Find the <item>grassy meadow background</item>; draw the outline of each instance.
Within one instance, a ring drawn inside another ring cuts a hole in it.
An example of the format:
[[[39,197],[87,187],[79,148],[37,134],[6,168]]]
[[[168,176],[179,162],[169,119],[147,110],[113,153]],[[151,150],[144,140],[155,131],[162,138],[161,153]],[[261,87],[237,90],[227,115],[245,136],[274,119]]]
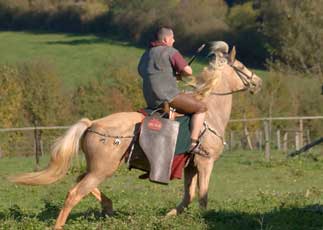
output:
[[[86,84],[89,80],[94,79],[102,75],[107,71],[123,66],[136,71],[137,62],[143,50],[130,45],[126,42],[119,41],[88,35],[58,34],[53,33],[27,32],[0,32],[0,49],[1,51],[0,64],[11,64],[20,63],[32,60],[44,60],[54,65],[60,76],[67,87],[75,88],[81,84]]]
[[[113,178],[100,185],[103,192],[114,201],[115,216],[106,218],[100,216],[100,204],[92,197],[85,198],[72,212],[65,229],[217,229],[222,230],[233,229],[283,229],[323,229],[323,178],[322,174],[323,160],[319,150],[301,157],[287,160],[283,154],[278,152],[273,153],[271,162],[265,162],[261,152],[226,152],[215,165],[210,184],[208,210],[199,210],[196,200],[184,214],[174,218],[164,218],[165,214],[181,200],[183,188],[182,181],[173,181],[167,187],[136,179],[141,172],[135,171],[128,171],[124,165]],[[108,85],[113,82],[106,73],[122,67],[134,72],[128,80],[137,77],[136,66],[143,49],[135,47],[131,43],[90,35],[62,34],[23,32],[0,32],[0,64],[18,65],[31,60],[40,60],[45,61],[55,68],[65,87],[72,91],[83,85],[92,85],[94,79],[106,78]],[[35,170],[34,157],[15,157],[8,155],[0,160],[0,229],[51,229],[65,198],[67,192],[72,185],[79,172],[74,162],[69,174],[61,181],[53,185],[29,187],[11,184],[6,180],[6,176],[21,172]],[[203,66],[203,60],[193,63],[193,68],[197,73]],[[255,71],[266,80],[268,73],[260,70]],[[45,167],[49,157],[43,156],[40,164]],[[19,145],[19,135],[14,137],[14,145]],[[100,103],[94,99],[93,103]],[[122,78],[122,74],[117,77]]]
[[[225,153],[215,164],[209,188],[209,204],[207,210],[199,210],[196,198],[185,213],[175,218],[167,218],[163,216],[181,200],[183,186],[180,180],[172,181],[168,186],[160,185],[137,179],[141,172],[134,170],[130,171],[124,166],[110,179],[101,184],[100,188],[114,203],[115,215],[111,217],[101,217],[99,203],[92,197],[86,197],[73,210],[64,229],[188,229],[193,229],[245,230],[254,229],[302,230],[306,229],[315,230],[323,228],[323,178],[322,174],[323,162],[322,156],[316,152],[312,152],[307,155],[288,160],[279,152],[274,153],[271,162],[265,162],[262,153],[237,151],[238,152]],[[54,223],[69,188],[73,185],[78,173],[74,162],[68,175],[60,181],[52,185],[46,186],[34,186],[30,187],[10,184],[4,177],[20,172],[32,171],[34,167],[33,158],[27,157],[1,158],[0,165],[0,229],[49,229]],[[48,157],[44,157],[41,162],[44,167],[47,163]]]
[[[0,0],[0,128],[39,126],[71,125],[83,117],[96,119],[118,111],[133,111],[145,105],[141,90],[141,81],[137,72],[137,63],[155,27],[161,24],[174,28],[176,39],[175,46],[186,55],[187,60],[202,43],[215,40],[226,40],[231,46],[236,45],[238,59],[264,79],[262,91],[254,97],[246,93],[234,95],[232,118],[242,118],[286,116],[314,116],[323,114],[321,90],[323,75],[323,32],[322,1],[299,0],[280,1],[262,0],[154,0],[67,0],[63,1],[43,0]],[[285,154],[273,150],[270,162],[265,162],[261,151],[225,151],[221,158],[216,162],[210,183],[208,210],[200,210],[196,201],[181,215],[175,218],[164,218],[165,214],[180,202],[183,191],[182,181],[172,181],[168,187],[137,179],[139,171],[129,171],[124,165],[111,179],[101,184],[102,191],[114,201],[115,216],[101,217],[99,203],[92,197],[86,198],[73,210],[64,229],[188,229],[247,230],[251,229],[270,230],[323,230],[323,156],[321,147],[316,147],[304,155],[287,160]],[[67,194],[81,170],[75,160],[66,178],[52,185],[30,187],[11,184],[5,178],[10,175],[35,169],[35,148],[33,132],[0,132],[0,230],[51,229]],[[40,159],[41,167],[45,167],[49,159],[48,152],[49,146],[63,131],[40,131],[45,154]],[[309,129],[312,140],[322,136],[322,121],[304,121],[304,129]],[[278,121],[270,124],[273,137],[277,128],[284,130],[294,130],[300,125],[294,121]],[[206,65],[205,51],[192,65],[195,75]],[[262,122],[247,123],[249,133],[263,129]],[[227,129],[238,132],[245,128],[243,123],[231,123]],[[85,169],[85,161],[81,158],[81,168]]]
[[[65,84],[69,87],[76,87],[82,84],[86,84],[89,80],[101,77],[107,72],[122,67],[126,67],[137,75],[137,65],[141,56],[144,52],[144,48],[138,48],[131,42],[94,35],[63,34],[56,33],[26,32],[0,32],[0,49],[1,51],[0,64],[13,64],[20,63],[32,60],[46,60],[54,65]],[[193,62],[192,67],[195,74],[199,72],[206,63],[206,58],[197,56],[197,61]],[[260,76],[266,76],[267,71],[258,69],[254,71]],[[194,51],[194,46],[191,50]],[[186,57],[187,60],[191,57]]]

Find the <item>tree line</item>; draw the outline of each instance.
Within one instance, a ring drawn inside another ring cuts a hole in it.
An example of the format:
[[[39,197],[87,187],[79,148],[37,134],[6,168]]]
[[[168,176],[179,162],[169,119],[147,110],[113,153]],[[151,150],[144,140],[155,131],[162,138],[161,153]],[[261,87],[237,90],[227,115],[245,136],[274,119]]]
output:
[[[128,40],[138,45],[146,46],[151,37],[151,33],[157,25],[168,25],[174,28],[178,42],[177,46],[180,50],[188,52],[199,46],[202,42],[214,40],[224,40],[238,47],[239,57],[249,64],[264,66],[269,61],[276,60],[308,74],[321,74],[322,64],[322,45],[321,41],[323,37],[323,21],[321,14],[323,7],[323,0],[288,0],[284,1],[276,0],[196,0],[192,1],[178,0],[81,0],[0,0],[0,29],[39,30],[85,33],[97,33],[106,36],[114,36]]]

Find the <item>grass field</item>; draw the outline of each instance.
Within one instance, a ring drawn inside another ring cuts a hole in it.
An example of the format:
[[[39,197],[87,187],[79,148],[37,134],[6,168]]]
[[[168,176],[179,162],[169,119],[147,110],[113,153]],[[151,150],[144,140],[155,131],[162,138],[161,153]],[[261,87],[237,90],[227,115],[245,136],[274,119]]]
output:
[[[173,181],[168,187],[136,179],[141,172],[135,171],[129,171],[123,166],[112,178],[101,185],[101,190],[113,200],[116,213],[113,217],[105,218],[100,216],[100,205],[91,197],[84,199],[72,212],[65,229],[204,229],[231,230],[254,229],[277,229],[284,230],[323,229],[323,177],[321,172],[323,167],[323,157],[317,154],[290,160],[286,160],[282,154],[274,152],[272,162],[264,162],[262,153],[256,152],[235,152],[225,154],[215,165],[209,189],[209,210],[200,211],[196,200],[185,213],[175,218],[164,219],[165,213],[176,205],[181,199],[183,187],[181,181]],[[53,64],[68,87],[72,88],[93,78],[99,77],[111,69],[124,65],[136,72],[136,66],[143,49],[137,48],[126,42],[122,42],[90,35],[77,35],[16,32],[0,32],[0,64],[6,63],[13,64],[34,60],[45,60]],[[0,158],[0,229],[51,229],[65,198],[67,192],[77,176],[76,167],[72,167],[71,172],[61,181],[53,185],[38,187],[17,186],[6,181],[5,177],[18,172],[32,171],[34,167],[34,161],[33,157],[24,158]],[[202,63],[195,62],[193,67],[196,73],[202,68]],[[41,160],[44,167],[47,163],[48,157]],[[257,71],[261,76],[265,75],[265,71]]]
[[[144,50],[140,48],[135,47],[129,43],[92,35],[83,35],[44,33],[20,32],[0,32],[0,51],[1,49],[0,63],[14,64],[34,60],[44,60],[53,65],[68,87],[74,87],[80,84],[84,84],[89,80],[93,78],[102,77],[105,72],[121,66],[125,66],[137,73],[137,63]],[[199,61],[195,61],[192,66],[195,73],[199,72],[203,66]],[[265,71],[258,70],[257,73],[261,75],[265,75]]]
[[[1,52],[0,63],[7,63],[12,64],[34,60],[45,60],[53,65],[69,87],[84,83],[90,79],[100,76],[106,71],[119,65],[133,66],[135,72],[136,70],[136,62],[143,50],[131,46],[125,42],[121,42],[90,35],[85,36],[61,34],[48,34],[24,32],[0,32],[0,48]]]
[[[136,72],[139,59],[144,50],[133,46],[126,42],[117,41],[112,39],[94,36],[95,35],[78,35],[56,34],[48,34],[25,32],[0,32],[0,51],[1,49],[0,63],[5,63],[14,64],[34,60],[45,60],[53,65],[66,83],[69,88],[87,82],[89,79],[101,76],[110,69],[116,68],[122,66],[126,66]],[[200,64],[196,64],[197,68],[201,68]]]
[[[293,159],[286,160],[281,153],[274,153],[271,162],[264,162],[262,153],[256,152],[227,152],[216,162],[211,180],[209,192],[209,210],[199,210],[196,200],[185,213],[175,218],[164,219],[164,214],[180,201],[182,193],[182,181],[173,181],[167,186],[155,184],[137,179],[140,172],[133,170],[129,172],[126,167],[122,167],[111,179],[104,182],[100,187],[114,202],[116,213],[113,217],[106,218],[100,217],[100,205],[91,197],[85,198],[72,212],[65,229],[217,229],[221,230],[264,229],[294,230],[315,229],[323,229],[323,178],[322,174],[323,158],[320,154],[313,154]],[[75,172],[68,175],[61,181],[53,185],[29,187],[10,184],[5,180],[5,176],[19,172],[33,170],[34,164],[34,158],[2,158],[0,162],[0,229],[50,229],[54,222],[62,205],[66,194],[77,175]],[[47,157],[41,160],[43,165],[47,164]]]

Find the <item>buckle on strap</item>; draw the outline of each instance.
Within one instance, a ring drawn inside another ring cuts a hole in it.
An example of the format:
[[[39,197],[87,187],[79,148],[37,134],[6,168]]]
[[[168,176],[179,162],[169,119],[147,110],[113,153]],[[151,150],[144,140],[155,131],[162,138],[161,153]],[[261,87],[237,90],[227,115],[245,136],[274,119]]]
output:
[[[208,125],[206,121],[204,121],[203,126],[204,124],[204,129],[202,133],[199,138],[199,140],[206,131],[207,130],[212,132],[210,133],[212,133],[216,136],[220,138],[223,145],[226,145],[226,141],[225,143],[223,136],[222,136],[217,132],[218,131],[214,129]]]
[[[210,156],[210,154],[202,148],[201,143],[202,142],[197,142],[196,145],[191,148],[188,153],[193,154],[195,154],[200,155],[200,156],[209,158]]]

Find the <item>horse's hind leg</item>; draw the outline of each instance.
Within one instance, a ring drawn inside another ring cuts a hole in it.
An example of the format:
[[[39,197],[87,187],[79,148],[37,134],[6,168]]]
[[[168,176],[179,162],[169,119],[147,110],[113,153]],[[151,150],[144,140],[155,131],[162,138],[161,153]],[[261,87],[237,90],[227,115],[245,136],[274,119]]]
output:
[[[110,215],[109,216],[113,214],[113,209],[112,200],[105,196],[98,188],[94,188],[91,192],[91,193],[101,204],[102,210],[102,214],[106,215]]]
[[[62,229],[62,228],[66,221],[68,216],[72,209],[82,198],[88,194],[100,184],[104,179],[104,177],[97,177],[95,174],[89,173],[69,191],[65,200],[64,206],[62,210],[61,210],[57,219],[56,222],[54,229]]]
[[[196,168],[193,163],[193,160],[184,170],[184,195],[182,200],[180,204],[174,209],[173,209],[167,213],[167,216],[173,216],[182,213],[184,210],[192,201],[194,199],[197,181],[197,173]]]

